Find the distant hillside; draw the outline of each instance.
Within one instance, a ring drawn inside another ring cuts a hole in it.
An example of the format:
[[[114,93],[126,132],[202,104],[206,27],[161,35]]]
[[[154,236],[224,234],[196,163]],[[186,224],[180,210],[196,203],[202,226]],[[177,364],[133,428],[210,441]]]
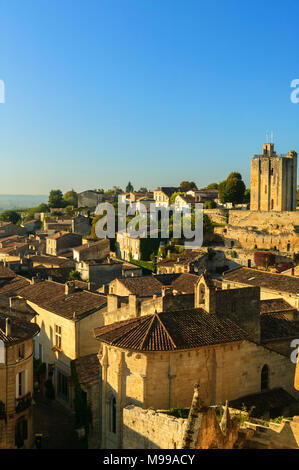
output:
[[[41,203],[48,203],[48,195],[10,195],[0,194],[0,212],[10,209],[16,209],[36,207]]]

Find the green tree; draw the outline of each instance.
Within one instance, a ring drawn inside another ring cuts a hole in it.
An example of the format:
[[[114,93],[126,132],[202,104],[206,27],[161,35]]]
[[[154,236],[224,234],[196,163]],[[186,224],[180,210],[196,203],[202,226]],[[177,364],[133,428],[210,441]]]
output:
[[[182,181],[180,184],[180,190],[185,191],[191,190],[193,189],[197,189],[197,188],[196,184],[192,181],[193,182],[186,181]]]
[[[41,203],[36,209],[36,211],[42,213],[42,212],[45,213],[49,212],[49,206],[47,204],[43,203]]]
[[[49,196],[49,200],[48,204],[50,208],[61,208],[65,206],[65,202],[63,198],[63,194],[62,194],[61,190],[57,189],[58,190],[51,190]]]
[[[11,222],[15,224],[21,219],[20,215],[15,211],[11,210],[6,210],[0,214],[0,220],[3,221],[7,222]]]
[[[219,185],[219,197],[221,202],[224,203],[230,202],[234,204],[241,203],[243,202],[245,190],[245,185],[243,181],[240,173],[236,172],[232,172],[226,180],[222,181]]]
[[[243,202],[245,203],[249,203],[250,201],[250,189],[246,189],[244,193],[244,195]]]
[[[64,194],[63,198],[66,204],[66,205],[70,205],[76,207],[78,206],[78,196],[77,192],[72,189]]]
[[[206,201],[204,204],[204,209],[212,209],[217,207],[217,203],[216,205],[215,201]]]
[[[218,189],[218,185],[219,187],[218,183],[210,183],[207,187],[207,189]]]
[[[171,204],[175,203],[175,200],[178,195],[182,195],[185,193],[183,192],[176,192],[172,194],[170,198],[169,203]]]
[[[143,193],[147,193],[148,191],[149,190],[145,187],[142,187],[137,191]]]
[[[69,279],[70,281],[77,280],[82,280],[81,277],[80,273],[78,271],[74,270],[72,270],[71,272],[70,270]]]
[[[129,181],[126,187],[126,191],[127,193],[129,192],[133,192],[134,190],[134,188],[130,181]]]

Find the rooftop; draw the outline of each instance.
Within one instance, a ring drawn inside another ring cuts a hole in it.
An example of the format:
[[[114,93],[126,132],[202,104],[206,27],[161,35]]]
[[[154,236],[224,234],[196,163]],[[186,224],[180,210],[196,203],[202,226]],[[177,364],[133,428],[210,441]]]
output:
[[[208,314],[202,309],[192,309],[179,311],[158,313],[150,315],[118,322],[110,325],[94,329],[94,335],[98,340],[111,345],[126,349],[138,351],[171,351],[197,348],[203,346],[233,342],[245,340],[248,338],[246,333],[237,325],[227,318],[217,316],[212,314]]]
[[[39,333],[40,329],[38,325],[34,323],[29,322],[4,315],[0,313],[0,340],[7,344],[11,344],[21,342],[31,338]],[[11,333],[8,337],[6,334],[6,318],[9,318],[11,323]]]
[[[67,295],[65,293],[65,285],[50,281],[42,281],[32,285],[30,285],[18,291],[18,295],[46,310],[54,313],[68,319],[72,319],[75,313],[76,317],[83,316],[102,308],[106,303],[106,297],[103,295],[92,293],[88,291],[76,288],[75,290]]]
[[[223,274],[223,279],[227,281],[231,281],[250,286],[256,286],[278,292],[285,292],[291,294],[297,294],[299,297],[299,278],[297,277],[263,271],[255,269],[243,267],[238,267],[224,273]]]
[[[84,356],[74,360],[74,364],[76,369],[78,381],[80,384],[91,383],[95,383],[95,384],[99,382],[100,366],[99,360],[96,354],[89,354],[91,355]]]

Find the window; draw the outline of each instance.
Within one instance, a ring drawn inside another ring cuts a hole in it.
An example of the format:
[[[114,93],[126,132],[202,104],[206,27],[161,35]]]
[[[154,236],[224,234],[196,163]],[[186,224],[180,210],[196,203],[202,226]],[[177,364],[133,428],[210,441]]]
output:
[[[265,195],[267,192],[267,185],[265,185]]]
[[[70,400],[69,399],[69,388],[68,377],[62,371],[58,370],[57,371],[57,391],[58,395],[66,401]]]
[[[267,390],[269,387],[269,367],[266,365],[264,365],[261,372],[261,390]]]
[[[274,206],[274,201],[275,200],[271,199],[271,210],[273,210]]]
[[[23,372],[19,372],[16,376],[16,397],[18,398],[24,396],[26,393],[26,380],[25,371],[21,371]]]
[[[57,348],[61,349],[61,348],[62,340],[61,342],[62,337],[61,330],[61,326],[55,325],[55,344]]]
[[[23,359],[25,356],[25,344],[23,343],[21,344],[19,344],[18,347],[18,357],[19,359]]]

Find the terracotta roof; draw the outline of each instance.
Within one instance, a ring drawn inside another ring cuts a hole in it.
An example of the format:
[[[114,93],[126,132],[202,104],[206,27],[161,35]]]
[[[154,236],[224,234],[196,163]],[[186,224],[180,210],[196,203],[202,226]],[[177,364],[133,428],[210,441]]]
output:
[[[267,342],[275,340],[281,340],[290,338],[298,338],[299,332],[299,322],[295,321],[291,321],[283,314],[273,314],[269,313],[269,314],[261,316],[260,324],[261,324],[261,342]]]
[[[176,261],[175,260],[165,259],[166,260],[162,260],[157,263],[158,267],[174,267],[176,263]]]
[[[183,293],[194,293],[195,286],[199,279],[199,276],[194,274],[186,273],[182,273],[179,277],[172,282],[172,286],[174,290],[179,291]]]
[[[170,273],[166,274],[158,274],[153,276],[164,286],[170,286],[176,279],[182,275],[182,273]]]
[[[282,298],[277,298],[279,299],[270,299],[260,300],[260,313],[263,314],[274,313],[279,312],[292,311],[296,310],[296,309]]]
[[[75,235],[71,232],[58,232],[54,234],[53,234],[48,237],[48,239],[55,239],[62,238],[66,236]],[[59,225],[61,225],[60,223]]]
[[[110,243],[109,239],[101,239],[103,240],[96,241],[92,243],[88,243],[75,247],[74,250],[79,252],[86,251],[90,248],[95,247],[101,248],[101,245],[103,248],[107,247]]]
[[[135,295],[138,297],[150,297],[156,294],[161,293],[162,289],[162,285],[155,277],[151,276],[139,276],[141,277],[119,278],[118,280],[124,287],[128,289],[130,293]]]
[[[94,332],[95,337],[100,341],[122,348],[143,351],[166,351],[196,348],[203,346],[244,340],[248,338],[247,334],[237,325],[227,318],[217,316],[212,314],[207,314],[203,309],[192,309],[173,312],[165,312],[157,314],[135,318],[115,323],[104,327],[96,328]]]
[[[178,256],[176,260],[176,264],[183,265],[187,265],[192,262],[197,260],[198,259],[204,257],[202,256],[206,256],[206,254],[200,251],[187,250],[187,251],[183,253],[184,254]]]
[[[0,279],[10,279],[16,277],[16,276],[15,272],[11,270],[11,269],[6,266],[2,265],[0,265]]]
[[[0,340],[7,344],[11,344],[20,342],[31,338],[39,333],[40,329],[37,324],[17,319],[13,317],[9,317],[8,315],[4,315],[0,313]],[[7,336],[6,333],[6,318],[9,318],[11,322],[11,335]]]
[[[7,294],[10,292],[19,290],[19,289],[23,288],[29,284],[30,282],[29,280],[21,276],[16,276],[13,278],[11,278],[7,280],[0,279],[0,295]]]
[[[243,267],[239,267],[223,273],[223,279],[227,281],[231,281],[243,284],[249,286],[257,286],[278,292],[284,292],[292,294],[299,294],[299,277],[290,276],[262,271],[254,269]]]
[[[78,381],[80,384],[84,384],[99,383],[100,365],[99,360],[96,354],[91,354],[86,356],[81,357],[73,361],[76,369]]]
[[[65,295],[65,285],[50,281],[42,281],[19,290],[18,295],[46,310],[69,319],[72,319],[75,311],[76,317],[84,316],[86,314],[91,313],[103,307],[106,303],[106,297],[103,295],[92,293],[88,291],[76,289],[76,290],[68,295]]]
[[[41,265],[45,264],[53,266],[57,266],[59,267],[66,263],[69,263],[69,259],[61,257],[50,256],[42,255],[33,255],[35,256],[31,256],[27,259],[35,263],[39,263]]]

